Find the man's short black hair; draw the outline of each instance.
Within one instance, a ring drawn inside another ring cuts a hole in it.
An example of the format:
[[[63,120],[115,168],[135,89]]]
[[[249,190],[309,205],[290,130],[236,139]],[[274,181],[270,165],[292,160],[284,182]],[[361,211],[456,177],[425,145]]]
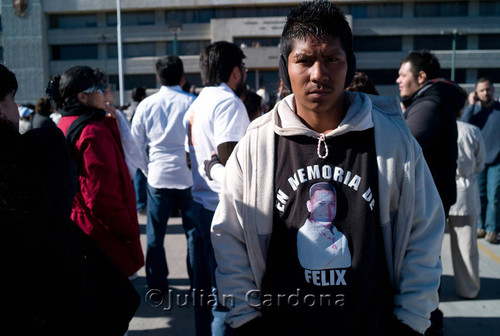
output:
[[[202,84],[205,86],[217,86],[228,81],[232,72],[235,67],[241,67],[245,56],[242,50],[234,44],[226,41],[219,41],[211,44],[202,50],[200,57],[200,64]]]
[[[333,185],[327,182],[319,182],[314,184],[310,187],[309,194],[310,199],[312,199],[313,196],[316,191],[320,190],[324,190],[328,191],[333,192],[333,193],[336,199],[336,191]]]
[[[281,62],[287,62],[290,54],[293,49],[295,40],[305,40],[310,36],[322,38],[328,36],[340,38],[341,45],[347,56],[348,69],[345,81],[345,88],[351,83],[355,70],[356,62],[353,50],[353,37],[351,29],[342,11],[332,3],[324,0],[307,1],[294,8],[289,12],[281,37],[280,42]],[[284,73],[281,77],[286,86],[290,89],[288,81]]]
[[[157,60],[156,65],[156,69],[157,75],[162,85],[167,86],[172,86],[179,85],[183,75],[184,75],[184,72],[182,60],[177,56],[173,55],[167,55]]]
[[[134,87],[131,93],[131,97],[135,102],[139,102],[146,97],[146,88],[141,86],[137,87]]]
[[[438,60],[435,55],[428,50],[413,50],[403,59],[402,64],[407,62],[411,64],[411,71],[414,77],[417,78],[420,71],[423,71],[427,76],[427,80],[438,78],[440,75],[441,68]]]

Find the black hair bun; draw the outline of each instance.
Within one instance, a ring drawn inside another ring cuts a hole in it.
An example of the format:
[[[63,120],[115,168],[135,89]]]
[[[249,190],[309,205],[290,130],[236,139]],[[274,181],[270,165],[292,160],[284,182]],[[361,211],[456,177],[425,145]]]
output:
[[[54,76],[50,82],[49,82],[45,91],[48,97],[52,100],[57,101],[59,97],[59,83],[60,77],[61,76],[58,75]]]

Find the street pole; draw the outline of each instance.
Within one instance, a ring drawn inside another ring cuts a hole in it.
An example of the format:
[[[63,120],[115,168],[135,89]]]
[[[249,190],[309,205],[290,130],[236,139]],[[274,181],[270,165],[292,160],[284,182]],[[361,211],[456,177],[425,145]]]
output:
[[[120,106],[124,106],[124,91],[123,68],[123,62],[122,47],[121,24],[121,0],[117,0],[117,37],[118,59],[118,68],[119,76],[118,74],[119,82],[119,92]]]
[[[103,55],[103,70],[108,81],[109,77],[107,66],[107,59],[108,57],[107,52],[106,35],[102,34],[100,35],[100,39],[102,39],[103,45],[102,49]]]
[[[173,55],[178,56],[178,47],[177,43],[178,45],[177,36],[177,32],[174,33],[173,48]]]
[[[170,31],[174,36],[173,41],[173,49],[172,51],[173,55],[178,56],[178,35],[182,29],[182,25],[181,21],[177,20],[172,20],[169,24],[168,26]]]
[[[452,50],[451,69],[451,80],[454,81],[455,81],[455,73],[456,55],[456,44],[457,36],[458,32],[457,29],[453,29],[452,34],[453,38],[452,39]]]

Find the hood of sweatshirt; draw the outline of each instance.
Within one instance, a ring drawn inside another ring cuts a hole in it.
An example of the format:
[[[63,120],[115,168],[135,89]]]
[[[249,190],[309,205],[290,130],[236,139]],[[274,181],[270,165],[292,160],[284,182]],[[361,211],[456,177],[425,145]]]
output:
[[[464,107],[465,99],[462,95],[461,90],[455,83],[442,78],[436,78],[428,81],[416,92],[411,96],[403,100],[403,104],[407,107],[412,106],[410,105],[418,99],[426,98],[425,99],[433,101],[438,104],[442,103],[452,108],[452,110],[457,111]]]
[[[280,101],[271,113],[273,113],[272,117],[275,131],[278,135],[285,136],[293,136],[302,135],[312,137],[316,139],[332,137],[347,133],[353,131],[362,131],[373,127],[372,114],[372,103],[369,97],[363,93],[353,92],[344,92],[348,107],[347,112],[343,120],[337,128],[326,134],[319,133],[311,129],[304,125],[294,110],[294,95],[292,94]]]

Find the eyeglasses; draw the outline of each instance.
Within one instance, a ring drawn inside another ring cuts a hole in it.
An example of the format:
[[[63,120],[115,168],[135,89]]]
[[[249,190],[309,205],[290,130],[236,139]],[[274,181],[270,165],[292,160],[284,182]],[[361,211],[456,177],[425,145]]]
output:
[[[105,92],[107,85],[103,83],[100,83],[96,86],[94,86],[87,89],[82,92],[85,93],[91,93],[96,92],[101,94]]]

